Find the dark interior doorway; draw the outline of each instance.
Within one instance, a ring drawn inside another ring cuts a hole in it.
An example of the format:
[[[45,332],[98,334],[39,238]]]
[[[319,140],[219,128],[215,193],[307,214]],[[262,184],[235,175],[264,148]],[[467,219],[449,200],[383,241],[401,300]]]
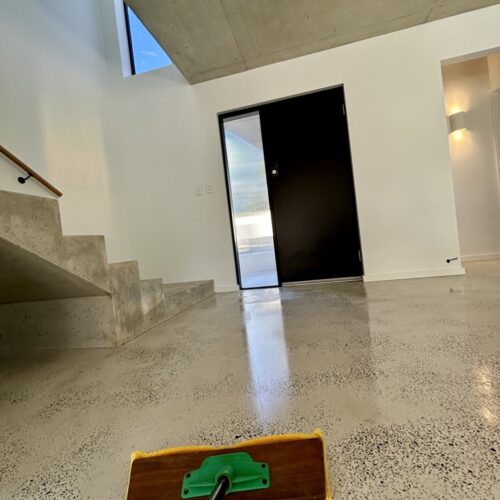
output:
[[[309,281],[359,278],[363,273],[353,176],[343,86],[318,92],[291,98],[220,116],[228,192],[232,221],[239,284],[241,288],[254,288]]]

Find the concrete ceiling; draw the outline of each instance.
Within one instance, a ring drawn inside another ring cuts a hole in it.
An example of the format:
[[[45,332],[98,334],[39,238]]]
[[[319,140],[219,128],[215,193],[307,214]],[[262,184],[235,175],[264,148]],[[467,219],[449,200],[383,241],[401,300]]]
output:
[[[257,67],[342,45],[499,3],[500,0],[125,0],[151,32],[189,82],[196,83],[240,72]]]

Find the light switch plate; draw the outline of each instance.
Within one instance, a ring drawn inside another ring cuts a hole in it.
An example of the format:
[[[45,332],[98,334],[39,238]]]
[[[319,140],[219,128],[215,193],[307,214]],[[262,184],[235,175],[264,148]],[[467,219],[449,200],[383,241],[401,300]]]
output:
[[[200,196],[203,195],[203,186],[200,184],[196,185],[195,184],[194,192],[196,196]]]
[[[207,185],[206,183],[206,193],[208,194],[212,194],[214,191],[214,187],[212,183],[208,183]]]

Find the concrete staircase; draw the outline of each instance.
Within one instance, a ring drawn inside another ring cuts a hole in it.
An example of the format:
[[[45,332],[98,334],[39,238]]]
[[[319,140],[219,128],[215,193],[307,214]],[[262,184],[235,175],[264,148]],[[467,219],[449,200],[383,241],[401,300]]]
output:
[[[214,294],[213,280],[185,283],[163,284],[161,279],[140,280],[137,261],[108,263],[104,236],[66,236],[62,235],[59,206],[56,200],[5,191],[0,191],[0,349],[74,347],[105,347],[118,346]]]

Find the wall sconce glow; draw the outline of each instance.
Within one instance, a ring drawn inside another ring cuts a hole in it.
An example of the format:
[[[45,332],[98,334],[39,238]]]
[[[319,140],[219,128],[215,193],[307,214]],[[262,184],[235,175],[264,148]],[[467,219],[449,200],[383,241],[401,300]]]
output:
[[[466,130],[466,114],[464,111],[460,111],[453,114],[449,116],[449,134],[457,132],[457,135],[463,135],[463,131]]]

